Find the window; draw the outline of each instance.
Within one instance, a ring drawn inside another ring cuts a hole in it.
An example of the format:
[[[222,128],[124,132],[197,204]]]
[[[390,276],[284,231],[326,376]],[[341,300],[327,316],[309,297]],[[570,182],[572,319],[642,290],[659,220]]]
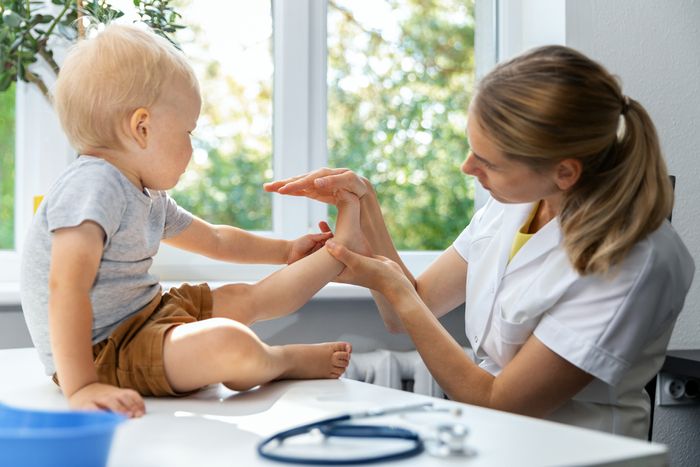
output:
[[[273,75],[271,3],[267,1],[229,0],[209,0],[205,3],[189,2],[178,9],[187,28],[178,31],[177,40],[195,69],[200,83],[204,106],[193,139],[193,159],[187,171],[171,194],[180,205],[210,222],[237,226],[247,230],[272,231],[272,214],[271,195],[262,190],[262,184],[272,179],[272,79]]]
[[[269,231],[271,235],[292,238],[314,229],[318,220],[334,216],[334,211],[311,201],[278,196],[265,197],[260,188],[263,181],[290,176],[325,165],[349,167],[368,177],[375,184],[393,237],[401,250],[444,250],[465,226],[474,210],[474,183],[458,169],[469,148],[465,135],[467,108],[474,79],[474,3],[470,0],[445,0],[430,2],[353,0],[307,1],[293,2],[243,2],[215,8],[227,19],[220,21],[199,3],[193,2],[183,8],[183,19],[190,27],[182,46],[200,70],[205,106],[197,135],[194,163],[173,194],[179,203],[212,222],[231,222],[242,227]],[[166,278],[184,264],[190,272],[204,264],[165,247],[155,267]],[[210,263],[205,277],[228,278],[257,276],[261,268]],[[408,254],[407,262],[419,270],[435,255]],[[234,156],[222,164],[220,145],[226,139]],[[218,211],[240,211],[241,217],[209,216]],[[238,13],[240,24],[230,24],[229,9]],[[257,216],[259,222],[240,223],[250,212]],[[253,121],[259,121],[258,131],[251,131]],[[271,205],[272,223],[265,217]]]
[[[0,250],[13,250],[15,246],[14,235],[15,218],[14,213],[15,189],[15,97],[14,84],[12,86],[0,94]]]
[[[177,7],[188,27],[177,37],[194,66],[202,86],[204,109],[194,136],[195,149],[191,165],[172,194],[181,205],[211,222],[232,224],[290,240],[315,229],[318,221],[334,214],[326,206],[306,199],[267,194],[261,189],[264,181],[291,176],[324,166],[347,166],[367,176],[375,183],[392,234],[404,256],[404,260],[417,274],[436,256],[431,250],[443,250],[466,224],[473,211],[473,187],[458,168],[466,153],[465,121],[474,72],[475,9],[494,4],[488,0],[475,6],[473,0],[437,0],[426,3],[408,0],[257,0],[212,0],[205,2],[181,0]],[[32,196],[46,193],[58,174],[75,158],[48,103],[28,84],[17,85],[17,155],[14,177],[5,170],[5,145],[2,156],[2,215],[14,218],[14,243],[0,248],[22,249],[23,234],[32,218]],[[163,246],[152,268],[163,280],[254,280],[276,268],[218,263]],[[0,280],[18,280],[18,256],[4,257],[0,251]],[[18,199],[13,203],[4,197],[13,178]],[[8,242],[5,230],[13,231],[1,217],[0,241]],[[131,2],[119,0],[112,3],[125,11]],[[480,34],[494,26],[480,24]],[[1,101],[3,115],[10,102]],[[481,41],[482,50],[491,37]]]
[[[469,149],[465,134],[467,109],[474,80],[474,5],[472,1],[446,0],[419,2],[404,0],[331,0],[328,7],[328,162],[330,166],[350,168],[364,175],[373,182],[384,211],[387,226],[399,250],[443,250],[459,234],[474,213],[474,182],[458,170]]]

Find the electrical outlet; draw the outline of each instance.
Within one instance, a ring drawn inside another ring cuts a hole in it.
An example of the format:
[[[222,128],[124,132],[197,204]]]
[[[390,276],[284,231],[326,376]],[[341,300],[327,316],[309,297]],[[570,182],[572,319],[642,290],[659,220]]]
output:
[[[700,404],[700,379],[688,377],[684,377],[664,372],[660,372],[657,379],[656,398],[656,403],[660,406],[681,405]]]

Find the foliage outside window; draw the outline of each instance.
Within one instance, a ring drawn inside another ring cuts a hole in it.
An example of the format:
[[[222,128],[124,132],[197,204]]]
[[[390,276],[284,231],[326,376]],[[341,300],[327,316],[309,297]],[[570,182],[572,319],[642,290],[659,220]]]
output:
[[[330,0],[328,10],[328,130],[329,165],[354,169],[371,180],[376,189],[392,236],[400,250],[441,250],[448,246],[468,222],[473,213],[474,183],[462,174],[459,168],[469,149],[465,134],[467,109],[474,80],[474,5],[472,0],[437,0],[428,2],[415,0]]]
[[[272,79],[273,75],[271,2],[258,0],[208,0],[205,8],[202,2],[181,0],[175,2],[186,28],[178,32],[177,39],[195,69],[201,87],[203,106],[197,128],[193,134],[194,154],[187,171],[172,192],[174,199],[183,207],[212,223],[233,225],[248,230],[272,230],[272,196],[262,190],[263,183],[272,180]]]
[[[84,37],[86,25],[92,22],[107,23],[123,16],[125,12],[113,6],[116,1],[98,0],[53,0],[49,1],[23,0],[3,0],[0,4],[1,21],[0,28],[0,91],[4,91],[17,79],[34,84],[50,101],[51,97],[46,78],[37,73],[33,66],[38,62],[44,62],[57,76],[60,68],[54,57],[54,48],[57,39],[69,43],[75,42],[79,37]],[[170,5],[171,0],[131,0],[131,4],[141,22],[149,26],[157,33],[170,40],[170,35],[184,26],[178,25],[179,15]]]
[[[9,250],[14,248],[14,202],[15,180],[15,100],[14,84],[0,94],[0,250]]]

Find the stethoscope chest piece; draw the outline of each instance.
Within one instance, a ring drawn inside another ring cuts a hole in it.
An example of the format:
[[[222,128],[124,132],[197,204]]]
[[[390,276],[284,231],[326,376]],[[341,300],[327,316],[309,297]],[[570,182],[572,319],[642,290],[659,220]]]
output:
[[[467,426],[462,423],[444,423],[436,426],[434,435],[423,439],[426,451],[431,455],[437,457],[449,457],[453,456],[468,457],[475,455],[475,451],[468,446],[467,439],[469,432]]]

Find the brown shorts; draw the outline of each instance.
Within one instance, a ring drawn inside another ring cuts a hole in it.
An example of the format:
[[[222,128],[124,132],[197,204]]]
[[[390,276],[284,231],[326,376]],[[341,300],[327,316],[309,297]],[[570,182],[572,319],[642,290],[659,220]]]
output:
[[[109,337],[93,346],[93,356],[100,382],[120,387],[133,389],[145,396],[178,396],[184,394],[173,391],[166,377],[163,358],[164,339],[167,332],[175,326],[207,319],[212,317],[212,294],[207,284],[192,285],[184,284],[179,287],[157,296],[146,306],[120,325]]]

